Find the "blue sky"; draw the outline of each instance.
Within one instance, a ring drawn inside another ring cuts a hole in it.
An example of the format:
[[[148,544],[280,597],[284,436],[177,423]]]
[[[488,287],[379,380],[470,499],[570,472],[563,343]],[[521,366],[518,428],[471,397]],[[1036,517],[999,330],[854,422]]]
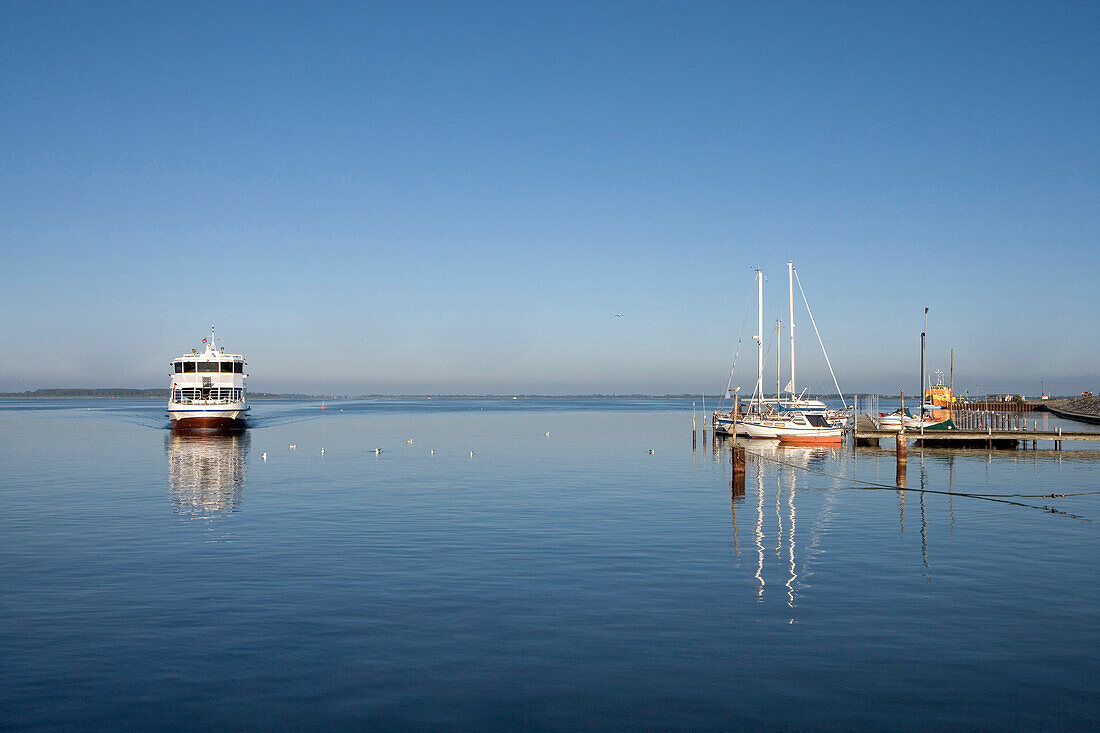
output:
[[[929,369],[947,369],[953,347],[958,390],[1071,393],[1100,386],[1100,254],[1100,7],[1095,3],[662,3],[609,3],[1,3],[0,15],[0,390],[74,386],[165,386],[170,358],[194,347],[214,323],[228,350],[247,355],[251,389],[341,393],[714,393],[723,389],[739,336],[738,384],[755,383],[752,318],[741,331],[757,265],[767,273],[765,325],[770,366],[775,319],[786,319],[786,259],[794,261],[844,392],[918,390],[922,308],[929,306]],[[796,314],[800,382],[817,392],[831,386],[805,311]]]

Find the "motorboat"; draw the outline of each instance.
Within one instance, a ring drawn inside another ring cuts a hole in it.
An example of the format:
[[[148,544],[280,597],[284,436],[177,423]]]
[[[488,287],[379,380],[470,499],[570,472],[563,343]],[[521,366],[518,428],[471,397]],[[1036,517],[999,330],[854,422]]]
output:
[[[740,427],[748,437],[764,439],[778,439],[781,443],[804,445],[829,444],[838,444],[842,442],[844,426],[830,422],[824,413],[791,410],[789,411],[778,411],[755,418],[750,416],[741,421]]]
[[[930,406],[926,406],[923,417],[911,415],[908,408],[896,410],[890,413],[879,413],[877,423],[880,430],[893,431],[901,431],[903,423],[906,431],[935,430],[954,429],[954,424],[949,412],[938,408],[934,409]]]

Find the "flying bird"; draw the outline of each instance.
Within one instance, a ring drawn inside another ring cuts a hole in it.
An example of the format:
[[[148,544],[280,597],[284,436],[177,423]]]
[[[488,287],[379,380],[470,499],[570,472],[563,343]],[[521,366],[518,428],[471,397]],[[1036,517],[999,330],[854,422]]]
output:
[[[619,313],[617,313],[610,316],[611,319],[618,318],[626,317],[625,314]]]

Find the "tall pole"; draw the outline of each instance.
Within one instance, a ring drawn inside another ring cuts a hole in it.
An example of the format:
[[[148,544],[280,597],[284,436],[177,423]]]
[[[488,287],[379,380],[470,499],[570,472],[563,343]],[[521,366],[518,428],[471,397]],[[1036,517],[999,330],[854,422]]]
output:
[[[923,421],[925,409],[925,402],[924,398],[925,392],[925,358],[926,336],[928,307],[926,307],[924,313],[924,329],[921,334],[921,386],[919,395],[921,408],[920,411],[920,416]]]
[[[782,399],[781,388],[781,320],[777,320],[776,342],[777,344],[777,373],[776,377],[777,381],[777,401]]]
[[[763,348],[762,344],[763,322],[763,304],[762,291],[763,273],[761,268],[757,268],[756,273],[758,296],[758,323],[757,334],[755,338],[757,342],[758,358],[758,378],[756,386],[755,395],[762,399],[763,397],[762,377],[764,368],[763,361]]]
[[[795,341],[794,332],[795,325],[793,317],[793,262],[788,259],[789,293],[789,318],[790,360],[791,368],[790,385],[791,396],[792,402],[795,398],[795,356],[794,345]]]
[[[950,363],[949,390],[950,394],[949,407],[954,407],[954,402],[955,402],[953,390],[953,349],[951,349],[950,354]]]

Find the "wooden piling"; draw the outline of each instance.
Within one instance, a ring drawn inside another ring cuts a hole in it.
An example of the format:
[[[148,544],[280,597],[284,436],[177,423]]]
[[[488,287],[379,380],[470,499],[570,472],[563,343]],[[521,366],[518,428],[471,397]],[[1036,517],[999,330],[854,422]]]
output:
[[[904,389],[901,392],[901,404],[900,411],[902,416],[901,421],[901,427],[896,438],[896,485],[900,487],[905,487],[906,483],[907,459],[907,441],[905,432],[904,413],[905,415],[904,398]]]
[[[900,410],[902,417],[901,422],[901,426],[896,439],[896,453],[898,463],[904,463],[907,459],[907,443],[905,431],[904,414],[905,410],[904,403],[904,392],[902,389],[901,394],[901,403]]]
[[[692,444],[693,452],[695,451],[697,443],[696,432],[696,420],[695,403],[693,400],[692,433]]]
[[[737,435],[738,409],[738,398],[735,393],[734,398],[733,429],[733,440],[731,460],[732,464],[732,491],[735,496],[740,496],[744,495],[745,489],[745,461],[746,457],[744,448],[740,446]]]
[[[745,489],[745,462],[746,460],[745,449],[735,444],[732,449],[732,489],[734,493],[739,495],[744,493]]]

